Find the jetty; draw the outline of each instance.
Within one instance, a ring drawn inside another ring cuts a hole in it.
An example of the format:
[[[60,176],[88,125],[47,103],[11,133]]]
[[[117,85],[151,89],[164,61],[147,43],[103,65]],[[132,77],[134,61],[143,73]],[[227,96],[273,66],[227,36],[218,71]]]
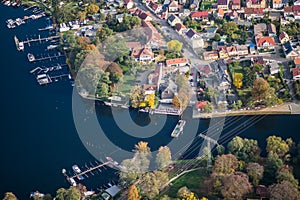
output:
[[[28,37],[25,41],[21,41],[16,37],[18,36],[14,36],[14,40],[17,48],[18,49],[21,47],[18,45],[22,44],[23,45],[21,50],[24,50],[24,47],[26,43],[29,47],[30,45],[30,43],[35,42],[39,42],[41,43],[43,41],[51,41],[51,40],[60,38],[60,36],[58,35],[46,37],[42,37],[39,35],[38,34],[38,38],[36,38],[28,39]]]
[[[50,60],[50,61],[54,59],[58,59],[59,57],[63,57],[64,55],[59,52],[58,52],[57,56],[56,54],[52,55],[50,55],[48,54],[47,56],[38,58],[35,58],[32,62],[42,61],[46,60]]]
[[[183,134],[183,129],[185,125],[186,121],[184,120],[179,120],[171,134],[171,137],[178,137],[182,132]]]

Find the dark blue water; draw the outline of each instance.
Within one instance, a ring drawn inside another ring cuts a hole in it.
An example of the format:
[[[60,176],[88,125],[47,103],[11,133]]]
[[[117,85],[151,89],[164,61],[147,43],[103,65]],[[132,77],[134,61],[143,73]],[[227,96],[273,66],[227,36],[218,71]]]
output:
[[[72,87],[68,81],[61,81],[42,87],[37,84],[34,77],[29,72],[34,66],[28,62],[26,55],[28,51],[40,52],[45,53],[45,44],[29,48],[26,46],[25,52],[18,52],[15,47],[13,38],[16,34],[20,39],[39,34],[36,29],[46,27],[46,19],[29,22],[25,25],[12,30],[7,29],[5,22],[7,18],[14,18],[24,16],[22,9],[11,8],[0,5],[0,62],[1,76],[0,80],[1,92],[1,109],[0,172],[0,195],[7,191],[12,191],[21,199],[27,199],[31,191],[38,190],[45,193],[54,193],[58,188],[69,186],[61,173],[62,168],[70,169],[73,164],[83,165],[96,159],[86,150],[78,135],[74,123],[72,113]],[[265,140],[268,135],[279,135],[284,138],[292,137],[295,141],[299,141],[299,130],[300,116],[253,116],[251,117],[234,117],[226,119],[220,142],[228,142],[233,136],[238,135],[259,140],[260,145],[265,145]],[[99,123],[109,135],[111,141],[122,148],[130,150],[140,139],[126,135],[114,122],[109,108],[97,106]],[[152,149],[156,149],[161,145],[167,144],[170,139],[169,135],[177,120],[177,117],[168,117],[167,122],[161,132],[161,137],[154,137],[146,138]],[[116,171],[108,169],[84,182],[90,189],[94,189],[116,178]],[[195,134],[206,130],[209,125],[209,120],[191,120],[189,111],[183,116],[187,121],[184,134]],[[152,123],[146,115],[131,111],[131,117],[136,123],[142,126]],[[201,140],[195,139],[191,149],[185,157],[192,157],[198,153]],[[193,124],[199,124],[198,131],[193,130]],[[162,119],[160,117],[156,117],[157,123]],[[50,34],[45,32],[40,34]]]

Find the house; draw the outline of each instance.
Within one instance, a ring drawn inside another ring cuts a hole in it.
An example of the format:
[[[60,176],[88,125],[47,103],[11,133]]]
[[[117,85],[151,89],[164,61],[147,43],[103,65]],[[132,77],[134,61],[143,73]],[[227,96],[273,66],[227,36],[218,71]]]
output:
[[[159,46],[164,45],[164,41],[162,39],[161,35],[158,31],[153,25],[150,21],[146,21],[142,20],[142,27],[144,28],[143,30],[145,33],[147,37],[147,44],[151,46],[152,48],[156,48],[156,50]]]
[[[162,76],[162,65],[160,64],[156,66],[154,72],[149,74],[148,77],[148,84],[151,85],[155,85],[156,91],[160,90],[159,89],[160,83]]]
[[[266,8],[266,0],[247,0],[246,3],[246,7],[249,8]]]
[[[133,14],[134,16],[138,16],[141,20],[148,21],[152,21],[152,17],[149,15],[152,15],[148,12],[144,12],[146,11],[141,10],[138,8],[134,10]]]
[[[177,93],[177,89],[178,89],[177,85],[173,81],[169,79],[168,83],[161,86],[161,99],[166,100],[172,100],[173,98]]]
[[[283,7],[283,3],[282,0],[273,0],[273,4],[272,7],[276,9],[282,8]]]
[[[193,12],[190,14],[190,18],[194,20],[208,21],[209,14],[208,11],[196,11],[198,12]]]
[[[181,18],[183,20],[187,18],[189,15],[190,17],[191,11],[188,9],[182,9],[180,10],[178,16],[179,14],[179,18]]]
[[[227,52],[229,57],[233,57],[238,55],[237,48],[236,46],[230,46],[226,48],[227,50]]]
[[[135,4],[134,4],[133,0],[125,0],[125,5],[127,9],[129,9],[133,8]]]
[[[127,49],[128,47],[131,53],[133,49],[138,49],[142,48],[142,46],[140,42],[126,42]]]
[[[293,8],[293,13],[295,20],[300,20],[300,5],[294,5]]]
[[[272,21],[280,21],[281,17],[281,13],[279,12],[269,12],[269,14],[268,18]]]
[[[222,59],[228,58],[228,55],[227,50],[225,46],[220,46],[218,49],[219,58]]]
[[[241,0],[232,0],[231,9],[234,10],[239,10],[241,7]]]
[[[182,23],[178,23],[175,25],[175,29],[178,34],[182,35],[185,30],[186,32],[186,28]]]
[[[264,16],[263,9],[261,8],[245,8],[244,10],[244,14],[245,18],[249,20],[253,19],[257,19],[265,17]]]
[[[284,9],[284,17],[290,16],[293,15],[293,7],[291,6],[285,6]]]
[[[300,55],[294,50],[294,47],[293,49],[292,45],[291,41],[287,41],[287,42],[283,44],[283,50],[286,58],[291,59],[289,58],[294,58]]]
[[[134,61],[139,62],[143,64],[147,64],[153,61],[154,59],[154,53],[152,51],[151,47],[147,45],[141,48],[134,48],[131,53],[131,56],[136,60]]]
[[[270,74],[273,75],[279,73],[280,69],[280,65],[279,67],[278,62],[274,61],[270,63],[269,66]]]
[[[227,0],[218,0],[217,3],[217,8],[219,9],[228,10],[229,8],[228,7],[229,1]]]
[[[198,0],[192,0],[190,5],[190,9],[194,10],[198,10],[199,9],[199,5],[200,1]]]
[[[162,5],[160,4],[155,3],[151,1],[150,1],[148,5],[147,5],[150,10],[151,10],[156,14],[160,13],[162,10]]]
[[[248,46],[246,45],[239,45],[237,46],[236,47],[237,51],[237,55],[240,56],[245,56],[249,54]]]
[[[188,31],[186,31],[184,36],[185,36],[187,42],[193,49],[202,48],[204,45],[204,41],[202,37],[194,30],[192,29],[188,29]]]
[[[232,20],[239,18],[238,17],[238,12],[234,10],[228,13],[227,14],[228,17]]]
[[[300,5],[300,0],[295,0],[297,1],[294,1],[293,5]]]
[[[181,21],[176,15],[172,14],[168,17],[168,19],[167,20],[169,25],[172,26],[174,26],[178,23],[183,23]]]
[[[254,25],[254,36],[257,37],[262,37],[267,31],[267,25],[264,23],[261,23]]]
[[[249,43],[249,48],[250,54],[253,54],[251,55],[256,54],[255,44],[251,43],[250,45]]]
[[[294,57],[294,63],[296,67],[300,67],[300,57],[296,57],[295,59]]]
[[[151,94],[155,94],[156,91],[158,91],[158,89],[156,85],[154,84],[145,84],[144,83],[143,88],[145,92],[144,94],[147,95]]]
[[[264,66],[265,65],[265,61],[264,61],[263,57],[259,56],[255,57],[252,57],[251,59],[252,65],[257,64],[263,65]]]
[[[188,63],[187,59],[185,58],[176,58],[174,59],[170,59],[166,60],[166,66],[169,67],[178,67],[176,68],[180,67],[183,67],[187,65]]]
[[[178,1],[174,1],[174,0],[169,4],[168,9],[168,11],[171,12],[178,12],[179,8],[179,6]]]
[[[218,58],[218,52],[216,51],[207,51],[203,53],[203,59],[208,61],[209,60],[217,60]]]
[[[216,33],[218,29],[217,27],[207,27],[209,28],[205,28],[205,30],[201,33],[200,34],[204,39],[209,40],[215,37]]]
[[[289,41],[289,37],[287,33],[285,32],[281,32],[281,34],[279,36],[279,40],[281,43],[282,44],[283,44]]]
[[[292,73],[294,81],[295,80],[299,80],[300,78],[300,67],[299,67],[292,69]]]
[[[224,10],[221,8],[219,8],[217,9],[215,14],[216,18],[223,19],[224,15]]]
[[[268,33],[270,37],[275,37],[277,35],[276,26],[275,25],[271,23],[272,24],[269,24],[267,25]]]
[[[259,37],[261,38],[257,38],[256,41],[257,49],[260,50],[274,50],[275,46],[275,41],[273,37]]]

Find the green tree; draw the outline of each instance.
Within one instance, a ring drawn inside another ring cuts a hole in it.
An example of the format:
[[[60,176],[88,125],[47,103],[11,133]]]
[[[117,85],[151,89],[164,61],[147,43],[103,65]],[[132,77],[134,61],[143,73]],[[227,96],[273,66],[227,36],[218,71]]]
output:
[[[86,12],[88,16],[90,16],[99,12],[99,8],[100,9],[98,5],[94,4],[90,4],[89,6],[85,7],[85,12]]]
[[[257,78],[254,82],[252,90],[252,96],[253,100],[257,101],[259,102],[264,100],[265,99],[269,89],[269,85],[267,81],[262,78]]]
[[[286,141],[284,141],[281,137],[273,136],[269,136],[267,139],[267,144],[266,149],[268,153],[271,153],[276,154],[281,158],[283,158],[289,151],[289,146]]]
[[[81,194],[79,189],[75,187],[71,187],[67,190],[66,191],[64,195],[64,200],[81,200]]]
[[[17,200],[17,197],[11,192],[6,192],[4,197],[3,200]]]
[[[230,22],[223,24],[222,32],[223,31],[226,35],[230,36],[234,34],[235,32],[239,30],[238,27],[238,25],[234,22]]]
[[[158,151],[158,152],[156,156],[156,163],[159,169],[162,169],[168,166],[171,162],[171,153],[170,149],[166,146],[161,146]]]
[[[56,197],[54,197],[58,200],[65,200],[65,196],[66,190],[65,188],[61,188],[57,190],[56,193]]]
[[[245,67],[244,69],[243,78],[243,85],[246,87],[252,87],[255,79],[256,79],[256,75],[255,74],[249,67]]]
[[[223,176],[231,173],[235,171],[238,167],[238,160],[234,155],[230,154],[224,154],[226,155],[217,156],[213,169],[213,173],[218,176]]]
[[[262,178],[263,177],[264,167],[260,165],[257,163],[251,163],[253,162],[249,163],[246,169],[247,171],[248,176],[250,177],[254,186],[256,186],[260,183],[259,182]]]
[[[182,48],[182,46],[183,44],[177,40],[172,40],[168,42],[167,45],[168,51],[173,52],[180,52]]]
[[[105,23],[103,26],[98,29],[96,35],[100,40],[100,42],[102,42],[106,40],[107,38],[113,34],[113,30],[109,28]]]
[[[218,154],[219,155],[223,155],[225,152],[225,147],[223,145],[219,145],[216,147]]]
[[[293,186],[294,185],[287,181],[283,181],[280,183],[274,184],[269,187],[270,196],[270,200],[277,200],[281,199],[283,200],[287,199],[292,200],[299,200],[300,198],[299,194],[299,190]]]
[[[299,184],[298,180],[294,178],[293,172],[291,168],[288,167],[290,166],[285,165],[287,166],[283,166],[279,168],[277,172],[277,176],[276,178],[278,183],[282,182],[283,181],[287,181],[291,183],[295,188],[298,188]]]

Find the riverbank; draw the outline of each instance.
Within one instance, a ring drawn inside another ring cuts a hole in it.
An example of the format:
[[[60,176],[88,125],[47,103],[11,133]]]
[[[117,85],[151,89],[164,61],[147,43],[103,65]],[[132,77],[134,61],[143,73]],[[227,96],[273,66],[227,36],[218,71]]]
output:
[[[194,119],[199,118],[210,119],[208,118],[221,117],[239,116],[264,115],[299,115],[300,113],[300,105],[295,103],[287,103],[280,105],[276,106],[263,108],[258,110],[242,110],[230,111],[220,112],[216,111],[212,113],[200,113],[194,109],[193,116]]]

